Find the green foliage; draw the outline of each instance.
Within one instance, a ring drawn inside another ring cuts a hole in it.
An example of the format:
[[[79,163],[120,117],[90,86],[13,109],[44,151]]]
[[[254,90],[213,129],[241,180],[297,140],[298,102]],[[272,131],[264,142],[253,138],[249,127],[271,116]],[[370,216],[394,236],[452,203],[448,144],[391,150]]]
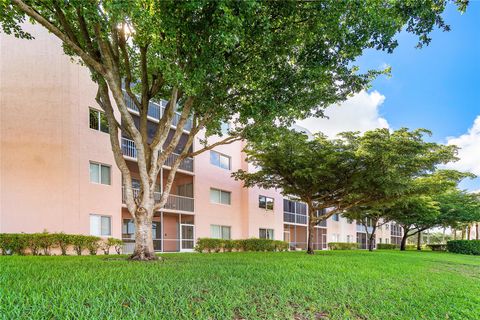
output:
[[[68,248],[73,244],[73,236],[62,232],[63,233],[58,233],[54,234],[55,240],[56,238],[56,244],[57,242],[59,248],[60,248],[62,256],[63,255],[67,255]]]
[[[398,248],[398,246],[394,244],[379,243],[378,245],[377,243],[377,249],[382,250],[393,250]]]
[[[478,319],[480,258],[473,256],[448,253],[382,250],[371,253],[362,250],[340,251],[327,250],[308,256],[301,252],[237,252],[221,254],[162,254],[162,262],[134,263],[127,261],[125,255],[114,259],[102,256],[32,257],[12,256],[0,256],[0,313],[4,319],[222,319],[280,320],[305,319],[363,319],[374,320],[389,319],[408,320],[420,318],[419,314],[425,319],[446,319]]]
[[[116,252],[120,254],[123,243],[120,239],[109,238],[105,240],[95,236],[81,235],[71,235],[63,233],[50,233],[46,232],[41,233],[25,234],[0,234],[0,249],[3,255],[12,254],[16,254],[23,255],[27,253],[34,255],[51,255],[51,250],[58,247],[63,255],[67,255],[68,249],[72,246],[77,254],[80,256],[83,250],[88,249],[90,254],[95,255],[100,247],[104,248],[105,244],[115,247]]]
[[[109,255],[110,253],[110,248],[111,250],[112,246],[119,255],[121,252],[121,246],[123,245],[123,241],[121,240],[110,237],[105,240],[101,241],[100,246],[100,247],[103,251],[105,255]]]
[[[367,48],[391,52],[398,46],[396,34],[404,30],[417,36],[420,46],[430,43],[429,33],[436,27],[445,30],[450,30],[442,17],[446,2],[414,2],[396,1],[387,5],[382,2],[368,1],[364,2],[332,1],[328,2],[294,1],[269,2],[263,1],[156,1],[152,2],[130,1],[84,2],[86,1],[50,1],[17,3],[1,1],[0,22],[3,32],[22,38],[33,38],[21,28],[28,15],[62,39],[66,55],[77,57],[89,68],[94,80],[107,79],[110,86],[120,87],[121,79],[125,79],[128,89],[131,84],[145,102],[152,98],[170,98],[173,87],[181,90],[183,102],[190,98],[194,99],[193,111],[200,120],[206,120],[207,133],[220,133],[220,121],[235,118],[239,125],[270,123],[276,119],[286,124],[296,118],[322,114],[323,108],[344,99],[366,87],[375,76],[389,70],[375,70],[359,73],[355,61]],[[466,10],[465,0],[457,3],[459,10]]]
[[[433,198],[439,203],[440,209],[440,222],[443,227],[461,228],[473,222],[480,221],[480,201],[479,194],[470,193],[456,189],[452,189],[442,193],[438,194]]]
[[[25,234],[19,234],[12,233],[8,234],[0,234],[0,248],[2,252],[2,255],[8,255],[15,254],[24,255],[29,243],[29,236]]]
[[[472,255],[480,255],[480,240],[452,240],[447,242],[447,249],[449,252],[456,253]]]
[[[447,251],[447,245],[445,244],[427,244],[427,248],[428,247],[433,251]]]
[[[253,238],[241,240],[229,240],[209,238],[198,238],[195,249],[198,252],[230,252],[234,250],[237,251],[287,251],[290,245],[286,242],[277,240],[263,239]]]
[[[356,243],[338,242],[329,242],[328,244],[328,248],[331,250],[353,250],[358,249],[358,244]]]

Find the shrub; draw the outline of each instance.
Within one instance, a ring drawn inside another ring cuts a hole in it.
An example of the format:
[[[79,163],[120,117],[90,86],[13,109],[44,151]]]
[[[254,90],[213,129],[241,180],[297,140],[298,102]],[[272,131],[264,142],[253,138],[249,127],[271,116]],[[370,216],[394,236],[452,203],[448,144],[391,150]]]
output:
[[[407,245],[405,247],[406,250],[417,250],[417,245],[411,244]]]
[[[101,242],[100,246],[106,256],[110,254],[110,248],[113,247],[114,247],[117,253],[120,254],[121,250],[121,245],[123,245],[123,241],[110,237]],[[119,246],[119,250],[117,250],[117,246]]]
[[[206,238],[198,238],[195,250],[199,252],[204,252],[206,251],[210,253],[211,251],[220,252],[224,245],[224,240],[222,239]]]
[[[101,239],[100,237],[94,236],[86,236],[86,246],[91,256],[92,255],[96,255],[101,245],[100,241]]]
[[[58,233],[54,234],[54,237],[59,248],[60,248],[62,256],[63,255],[67,255],[68,247],[72,245],[73,243],[73,238],[74,236],[66,234],[62,232],[63,233]]]
[[[72,244],[77,255],[82,255],[82,251],[87,247],[88,243],[88,236],[82,235],[72,235]]]
[[[339,242],[332,242],[328,243],[329,250],[353,250],[358,249],[358,245],[357,243]]]
[[[51,253],[51,249],[56,246],[56,238],[54,234],[51,234],[45,231],[46,232],[40,233],[35,235],[33,242],[37,242],[39,248],[43,250],[44,255],[50,255]]]
[[[384,243],[380,243],[378,244],[377,245],[377,249],[389,250],[393,250],[398,248],[396,244],[388,244]]]
[[[446,251],[447,249],[447,244],[427,244],[427,248],[428,247],[433,251]]]
[[[122,240],[118,239],[113,239],[115,240],[114,243],[114,247],[117,254],[121,254],[122,248],[123,248],[123,244],[124,244]]]
[[[480,240],[453,240],[447,242],[447,249],[449,252],[456,253],[474,255],[480,255]]]
[[[40,253],[41,245],[40,247],[39,234],[37,233],[33,233],[35,234],[28,234],[27,237],[27,245],[32,255],[39,255]]]
[[[287,242],[275,240],[253,238],[241,240],[229,240],[206,238],[198,238],[197,243],[195,250],[199,252],[218,252],[222,251],[226,252],[230,252],[234,250],[239,251],[284,251],[288,250],[289,245]]]
[[[29,243],[29,235],[25,234],[18,234],[13,233],[9,234],[0,234],[0,247],[2,251],[2,255],[8,255],[15,254],[24,255]]]

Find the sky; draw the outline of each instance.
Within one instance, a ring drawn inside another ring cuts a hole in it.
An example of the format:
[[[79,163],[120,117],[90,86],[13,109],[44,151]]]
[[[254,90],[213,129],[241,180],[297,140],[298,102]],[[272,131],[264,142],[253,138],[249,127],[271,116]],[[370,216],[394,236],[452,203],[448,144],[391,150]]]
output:
[[[429,46],[421,49],[415,48],[418,38],[405,32],[400,33],[397,37],[399,45],[392,54],[370,50],[366,51],[355,63],[364,71],[368,69],[380,69],[387,65],[392,68],[391,77],[382,76],[376,79],[367,91],[363,91],[341,104],[329,107],[326,111],[327,119],[306,119],[298,123],[313,132],[321,131],[332,136],[341,131],[362,131],[382,127],[393,129],[405,127],[412,129],[423,128],[431,130],[433,134],[429,140],[446,144],[455,144],[461,148],[459,152],[460,161],[448,165],[449,168],[471,172],[480,176],[480,0],[474,0],[464,14],[459,13],[453,5],[449,5],[443,16],[447,24],[451,26],[451,32],[434,31],[431,35],[432,41]],[[459,187],[472,191],[480,190],[480,177],[472,180],[464,180]]]

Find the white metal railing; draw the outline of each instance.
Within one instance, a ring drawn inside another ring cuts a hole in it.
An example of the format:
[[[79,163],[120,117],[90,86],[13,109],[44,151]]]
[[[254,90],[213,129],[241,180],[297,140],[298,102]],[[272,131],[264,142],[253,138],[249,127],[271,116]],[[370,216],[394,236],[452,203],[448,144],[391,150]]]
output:
[[[159,103],[151,101],[149,103],[147,115],[152,118],[159,121],[162,117],[165,109],[168,102],[162,99]],[[137,107],[129,95],[124,90],[124,99],[126,103],[128,109],[135,112],[139,112]],[[181,116],[180,112],[175,112],[172,121],[172,126],[177,126],[180,120]],[[190,131],[193,126],[193,121],[191,117],[189,117],[186,122],[183,129],[186,131]]]
[[[122,153],[126,156],[137,160],[137,152],[136,147],[134,141],[127,138],[122,137]],[[192,172],[194,171],[194,160],[191,156],[181,161],[179,168],[181,170]],[[168,167],[172,166],[176,159],[178,159],[179,155],[175,153],[171,153],[165,161],[164,165]]]
[[[168,197],[166,202],[163,208],[168,210],[183,211],[190,212],[194,212],[194,198],[176,195],[170,194]],[[156,203],[159,203],[161,199],[161,192],[154,192],[154,198]],[[122,202],[125,203],[126,195],[124,186],[122,186]],[[138,196],[140,190],[137,188],[132,188],[134,197]]]

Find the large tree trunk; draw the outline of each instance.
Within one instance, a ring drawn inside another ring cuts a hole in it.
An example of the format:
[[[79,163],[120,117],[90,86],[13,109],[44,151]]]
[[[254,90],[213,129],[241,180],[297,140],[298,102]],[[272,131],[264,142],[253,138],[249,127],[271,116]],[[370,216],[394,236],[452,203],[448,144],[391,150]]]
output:
[[[456,229],[453,229],[453,235],[455,241],[457,238],[457,233]]]
[[[468,225],[467,228],[467,240],[470,240],[471,238],[471,225]]]
[[[155,260],[159,258],[154,253],[152,234],[152,227],[153,207],[151,210],[152,212],[147,212],[149,211],[142,207],[136,210],[135,217],[135,248],[133,253],[130,257],[131,260],[140,260],[144,261],[151,260]]]
[[[421,251],[421,231],[419,231],[417,235],[417,250],[420,251]]]
[[[461,239],[464,240],[465,240],[465,227],[462,227],[461,234]]]
[[[313,207],[312,203],[306,203],[308,204],[309,216],[308,230],[307,249],[307,254],[314,254],[313,245],[314,234],[315,228],[314,228],[317,223],[317,218],[316,220],[315,214],[316,210]]]
[[[404,234],[401,241],[400,249],[401,251],[405,251],[406,249],[406,243],[409,236],[408,235],[408,229],[407,231],[404,227]]]
[[[478,221],[475,225],[476,229],[476,235],[475,239],[478,240],[479,240],[479,225]]]

